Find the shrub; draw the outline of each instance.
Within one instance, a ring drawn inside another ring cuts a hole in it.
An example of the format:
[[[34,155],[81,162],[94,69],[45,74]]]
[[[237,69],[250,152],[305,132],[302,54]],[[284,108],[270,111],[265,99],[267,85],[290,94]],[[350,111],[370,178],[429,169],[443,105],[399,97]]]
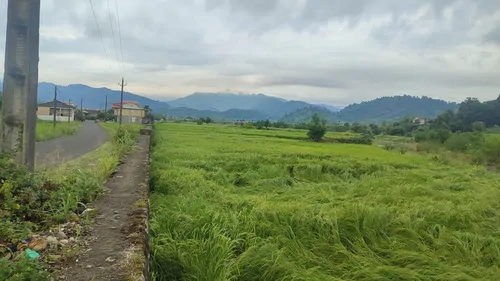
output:
[[[354,144],[358,144],[371,145],[373,141],[374,137],[370,134],[365,134],[361,136],[348,137],[346,138],[337,138],[333,139],[334,141],[339,143]]]
[[[419,152],[430,153],[434,153],[438,151],[441,147],[442,146],[438,143],[430,141],[426,141],[417,144],[416,149]]]
[[[251,123],[245,123],[243,126],[244,128],[249,129],[253,129],[256,127]]]
[[[500,141],[498,138],[488,137],[484,139],[483,145],[480,150],[484,156],[484,158],[488,164],[500,164]]]
[[[477,147],[482,145],[484,138],[481,134],[473,133],[457,133],[452,135],[444,142],[444,147],[452,151],[461,152],[465,152],[473,147]]]

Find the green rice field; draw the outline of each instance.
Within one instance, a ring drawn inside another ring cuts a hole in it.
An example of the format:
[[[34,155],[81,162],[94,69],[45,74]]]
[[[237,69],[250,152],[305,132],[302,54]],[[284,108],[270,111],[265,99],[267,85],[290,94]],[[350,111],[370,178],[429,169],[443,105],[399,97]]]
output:
[[[385,150],[377,146],[330,143],[314,143],[303,140],[306,131],[246,129],[234,126],[166,123],[155,124],[151,169],[151,261],[153,280],[305,280],[500,280],[500,175],[484,168],[463,163],[444,164],[434,155],[404,154]],[[333,138],[343,134],[328,133]]]

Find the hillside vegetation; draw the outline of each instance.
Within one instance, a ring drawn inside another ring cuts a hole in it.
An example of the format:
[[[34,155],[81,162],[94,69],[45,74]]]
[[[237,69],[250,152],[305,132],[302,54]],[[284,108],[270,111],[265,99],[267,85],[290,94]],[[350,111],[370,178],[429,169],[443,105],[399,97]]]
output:
[[[497,231],[500,218],[500,174],[488,172],[485,168],[463,164],[443,164],[434,157],[388,151],[375,146],[331,143],[316,143],[281,137],[295,134],[293,130],[252,130],[228,126],[166,123],[155,125],[151,170],[151,226],[152,268],[154,280],[399,280],[496,280],[500,274],[500,238]]]
[[[401,96],[383,97],[357,104],[353,104],[346,107],[335,113],[318,107],[309,107],[298,110],[284,116],[281,120],[288,123],[299,123],[306,122],[316,113],[326,119],[329,123],[346,122],[350,123],[355,122],[368,124],[373,123],[392,122],[407,117],[411,117],[434,118],[438,115],[448,110],[454,110],[459,106],[455,103],[450,103],[440,100],[424,97],[421,98],[405,95]]]

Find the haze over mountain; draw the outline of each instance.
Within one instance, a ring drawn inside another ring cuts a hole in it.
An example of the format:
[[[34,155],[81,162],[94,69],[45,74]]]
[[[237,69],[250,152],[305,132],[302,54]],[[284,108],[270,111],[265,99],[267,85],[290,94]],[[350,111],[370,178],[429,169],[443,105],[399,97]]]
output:
[[[352,104],[340,110],[334,107],[322,104],[312,104],[301,101],[291,101],[262,94],[200,93],[195,93],[182,98],[167,102],[159,101],[128,92],[124,92],[124,100],[137,100],[141,106],[149,105],[155,113],[181,118],[190,117],[196,118],[205,117],[221,120],[282,120],[288,123],[297,123],[308,122],[313,114],[317,113],[323,118],[330,122],[346,122],[379,123],[383,121],[393,121],[406,116],[432,118],[449,109],[455,109],[458,104],[425,97],[415,97],[407,95],[401,96],[383,97],[357,104]],[[120,91],[103,88],[95,88],[79,84],[64,86],[58,86],[58,100],[66,101],[70,100],[80,106],[80,102],[83,98],[83,107],[94,109],[104,109],[107,95],[107,108],[111,108],[111,104],[120,101]],[[38,87],[38,102],[43,102],[53,100],[55,84],[43,82]]]
[[[275,119],[304,107],[310,106],[312,105],[302,101],[288,101],[284,99],[269,96],[262,94],[243,94],[221,93],[195,93],[182,98],[168,102],[168,104],[174,107],[184,107],[202,110],[220,111],[221,112],[233,109],[250,110],[259,111],[266,114],[268,118]]]

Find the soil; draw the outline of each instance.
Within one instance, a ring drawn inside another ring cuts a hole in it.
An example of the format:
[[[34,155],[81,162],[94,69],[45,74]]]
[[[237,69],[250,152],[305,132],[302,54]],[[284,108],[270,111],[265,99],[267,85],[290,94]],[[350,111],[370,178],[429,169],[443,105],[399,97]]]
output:
[[[142,274],[144,263],[143,245],[147,222],[147,201],[149,162],[149,135],[141,135],[137,144],[117,168],[115,174],[106,182],[107,193],[88,208],[96,208],[98,213],[95,219],[95,223],[90,233],[80,239],[85,240],[85,246],[81,247],[75,262],[66,265],[57,274],[58,280],[84,281],[91,280],[144,280]]]

